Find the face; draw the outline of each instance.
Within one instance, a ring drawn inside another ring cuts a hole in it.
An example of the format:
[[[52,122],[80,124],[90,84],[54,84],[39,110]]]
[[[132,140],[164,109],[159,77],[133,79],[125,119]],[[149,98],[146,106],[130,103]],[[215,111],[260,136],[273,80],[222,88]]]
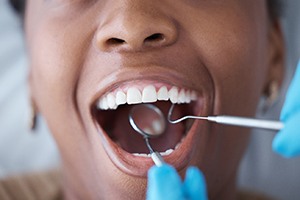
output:
[[[39,112],[44,116],[61,152],[65,181],[65,189],[66,197],[84,199],[142,199],[145,195],[147,170],[154,164],[150,158],[133,153],[148,153],[144,140],[129,126],[128,117],[131,107],[142,102],[150,102],[156,105],[166,114],[172,102],[176,104],[173,118],[189,114],[205,116],[210,115],[254,116],[258,101],[271,79],[279,81],[281,40],[279,31],[269,20],[265,1],[242,0],[210,1],[180,0],[149,1],[117,0],[113,1],[53,0],[47,1],[37,0],[29,0],[27,4],[26,32],[31,64],[30,82],[32,98]],[[183,177],[187,166],[196,165],[205,173],[210,199],[231,199],[235,193],[235,175],[239,161],[247,144],[249,135],[247,129],[214,124],[203,121],[187,121],[174,125],[169,124],[163,136],[150,140],[154,149],[161,152],[171,149],[163,156],[166,162],[174,166]]]

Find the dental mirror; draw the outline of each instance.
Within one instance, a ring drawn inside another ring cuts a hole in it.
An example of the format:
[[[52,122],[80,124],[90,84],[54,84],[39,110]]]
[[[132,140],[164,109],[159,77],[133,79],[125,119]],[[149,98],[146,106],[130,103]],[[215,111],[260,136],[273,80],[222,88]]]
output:
[[[130,114],[129,115],[129,119],[130,123],[134,130],[141,134],[144,137],[150,138],[154,138],[159,136],[163,134],[166,128],[166,121],[164,116],[160,109],[155,106],[151,104],[138,104],[140,105],[135,105],[131,110]]]
[[[155,106],[151,104],[139,104],[134,106],[133,107],[129,114],[129,121],[132,128],[144,137],[147,146],[151,154],[151,157],[154,162],[157,166],[161,166],[164,162],[163,158],[161,156],[158,152],[154,151],[150,144],[149,139],[149,138],[153,138],[158,137],[164,133],[166,128],[166,120],[163,114],[160,109]]]

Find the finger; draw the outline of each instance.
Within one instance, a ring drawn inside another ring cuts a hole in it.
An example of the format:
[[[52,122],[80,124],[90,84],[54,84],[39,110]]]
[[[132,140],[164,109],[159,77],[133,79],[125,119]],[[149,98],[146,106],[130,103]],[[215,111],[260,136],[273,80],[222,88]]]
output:
[[[168,165],[164,165],[160,167],[153,166],[148,172],[148,183],[147,196],[147,200],[183,200],[184,198],[180,176],[177,173],[177,172],[172,166]]]
[[[207,195],[205,179],[203,174],[202,173],[198,168],[194,167],[189,167],[186,173],[186,175],[184,183],[184,187],[185,196],[190,200],[206,200],[208,199]]]
[[[280,154],[285,157],[289,158],[297,156],[300,156],[300,132],[299,128],[300,116],[300,112],[297,113],[292,116],[285,122],[284,127],[275,137],[273,141],[272,147],[274,151]]]
[[[292,80],[286,95],[286,99],[281,113],[281,119],[282,121],[286,121],[289,117],[292,114],[297,111],[300,111],[300,94],[299,90],[300,82],[300,59],[294,76],[293,80]]]

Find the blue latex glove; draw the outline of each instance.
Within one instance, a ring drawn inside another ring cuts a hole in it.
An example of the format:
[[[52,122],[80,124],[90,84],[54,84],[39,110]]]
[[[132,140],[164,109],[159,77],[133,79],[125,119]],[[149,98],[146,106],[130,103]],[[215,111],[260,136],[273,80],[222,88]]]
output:
[[[276,136],[273,141],[273,150],[278,153],[288,158],[300,155],[300,61],[299,61],[297,69],[293,79],[287,93],[286,98],[281,114],[280,118],[284,123],[284,127]]]
[[[187,169],[186,176],[184,182],[182,182],[180,177],[175,169],[169,165],[165,164],[159,167],[153,166],[148,172],[148,183],[147,196],[147,200],[208,200],[207,196],[205,180],[203,175],[198,168],[194,167],[190,167]]]

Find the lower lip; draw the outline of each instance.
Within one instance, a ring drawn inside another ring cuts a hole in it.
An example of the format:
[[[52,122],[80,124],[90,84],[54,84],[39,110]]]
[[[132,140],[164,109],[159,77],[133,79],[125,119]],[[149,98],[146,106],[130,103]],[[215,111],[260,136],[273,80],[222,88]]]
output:
[[[98,123],[96,123],[98,131],[101,137],[104,148],[109,157],[116,167],[125,173],[134,176],[143,177],[147,177],[147,172],[151,166],[155,165],[154,164],[151,158],[142,157],[133,155],[127,152],[121,148],[108,137],[104,130],[99,127]],[[163,157],[166,163],[170,164],[174,167],[179,171],[187,167],[191,160],[193,151],[196,147],[196,142],[194,138],[200,125],[200,121],[195,121],[184,139],[177,149],[176,149],[169,155]]]

